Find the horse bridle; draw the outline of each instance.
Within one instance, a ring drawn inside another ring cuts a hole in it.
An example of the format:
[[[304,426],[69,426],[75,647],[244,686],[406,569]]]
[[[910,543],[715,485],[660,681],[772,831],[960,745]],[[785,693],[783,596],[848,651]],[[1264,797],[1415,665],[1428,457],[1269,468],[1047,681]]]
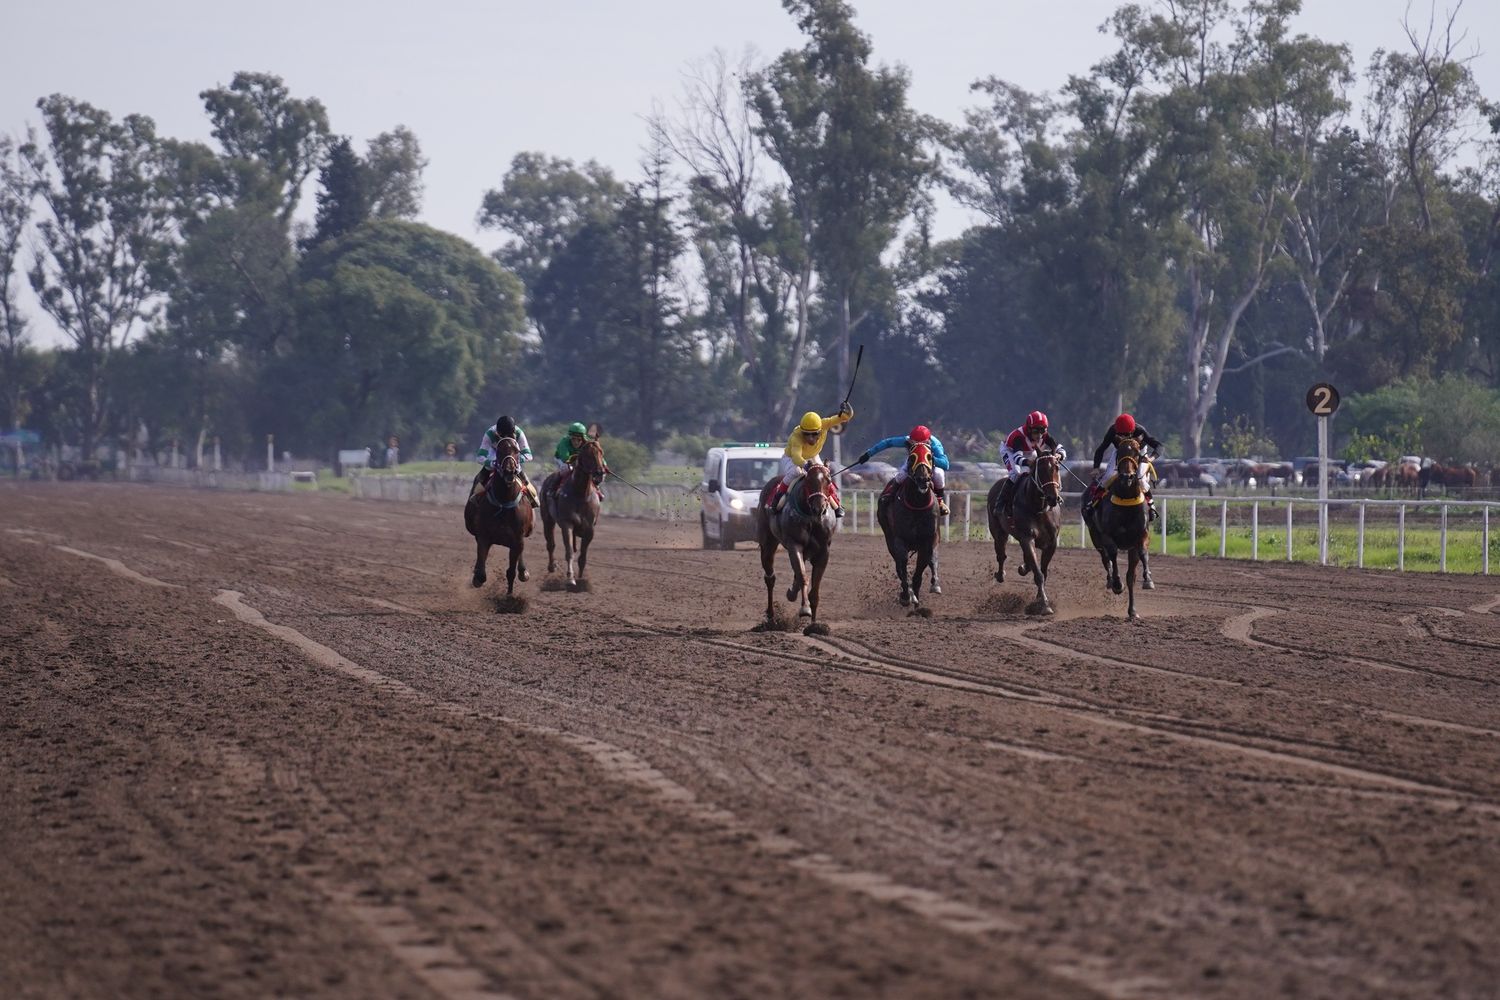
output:
[[[1054,452],[1048,452],[1037,455],[1039,457],[1031,462],[1031,474],[1026,477],[1032,489],[1036,491],[1048,509],[1061,505],[1061,480],[1058,474],[1055,479],[1049,478],[1044,485],[1037,475],[1036,463],[1044,456],[1056,457]],[[1048,496],[1045,489],[1046,485],[1055,485],[1058,490],[1058,499],[1054,500]],[[1061,468],[1061,461],[1057,460],[1057,469]]]

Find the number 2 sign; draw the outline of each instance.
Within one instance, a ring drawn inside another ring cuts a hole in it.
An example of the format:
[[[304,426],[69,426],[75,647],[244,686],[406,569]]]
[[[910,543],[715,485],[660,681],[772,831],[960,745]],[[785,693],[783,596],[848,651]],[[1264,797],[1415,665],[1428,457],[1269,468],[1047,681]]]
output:
[[[1312,414],[1319,417],[1329,417],[1339,408],[1341,398],[1337,389],[1329,383],[1320,382],[1313,385],[1308,391],[1306,397],[1306,405]]]

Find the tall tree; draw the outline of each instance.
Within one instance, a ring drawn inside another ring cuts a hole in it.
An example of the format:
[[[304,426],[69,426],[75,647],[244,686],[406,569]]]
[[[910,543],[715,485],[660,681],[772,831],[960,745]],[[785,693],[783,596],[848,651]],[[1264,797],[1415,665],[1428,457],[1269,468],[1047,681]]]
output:
[[[157,290],[152,269],[162,262],[173,225],[170,177],[151,119],[134,114],[116,123],[108,113],[59,94],[38,101],[49,143],[46,148],[31,140],[19,148],[45,213],[38,225],[40,244],[29,279],[45,310],[74,344],[81,370],[82,394],[78,407],[81,442],[85,456],[92,457],[107,411],[103,375],[111,354],[126,343],[149,311],[150,296]]]
[[[935,164],[924,149],[934,126],[907,105],[908,75],[903,67],[870,68],[871,42],[853,23],[854,9],[843,0],[782,0],[809,41],[802,49],[789,51],[747,82],[759,120],[757,129],[769,151],[788,177],[791,201],[809,234],[811,255],[826,285],[835,316],[836,381],[842,385],[849,376],[851,333],[858,322],[851,309],[861,279],[891,244]]]
[[[480,228],[500,229],[514,237],[496,252],[496,260],[521,279],[528,290],[533,289],[556,254],[585,225],[612,217],[625,191],[609,170],[592,161],[576,167],[571,161],[528,152],[516,154],[500,188],[485,192],[478,218]]]
[[[330,135],[326,110],[318,99],[294,99],[281,78],[273,74],[237,72],[229,84],[201,92],[212,127],[212,135],[218,140],[227,163],[235,201],[265,200],[275,205],[278,218],[288,226],[300,200],[303,184],[320,165]]]
[[[371,197],[367,172],[347,137],[339,136],[330,143],[325,161],[320,170],[320,189],[316,195],[317,211],[311,245],[338,238],[351,232],[371,217]]]
[[[371,214],[377,218],[415,219],[420,213],[423,190],[422,174],[428,164],[415,134],[404,126],[397,126],[394,130],[382,133],[369,141],[365,158]]]
[[[32,214],[33,200],[15,144],[10,137],[0,134],[0,394],[0,404],[4,409],[4,421],[19,428],[24,422],[27,381],[28,321],[18,302],[18,286],[12,281],[20,263],[20,247]]]

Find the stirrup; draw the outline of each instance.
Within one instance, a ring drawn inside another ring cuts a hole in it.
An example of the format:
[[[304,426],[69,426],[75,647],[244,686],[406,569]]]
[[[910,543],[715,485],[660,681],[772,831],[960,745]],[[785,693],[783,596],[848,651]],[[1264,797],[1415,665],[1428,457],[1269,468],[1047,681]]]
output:
[[[938,512],[940,516],[949,516],[951,511],[945,498],[939,498],[937,502],[938,506]]]

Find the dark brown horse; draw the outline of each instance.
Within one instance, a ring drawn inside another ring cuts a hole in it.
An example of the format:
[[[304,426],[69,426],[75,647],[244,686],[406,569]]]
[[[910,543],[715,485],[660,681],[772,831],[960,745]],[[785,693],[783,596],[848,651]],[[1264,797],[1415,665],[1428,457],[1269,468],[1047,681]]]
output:
[[[1436,463],[1419,469],[1419,485],[1424,494],[1432,486],[1436,485],[1444,487],[1445,493],[1449,488],[1458,489],[1473,489],[1478,483],[1479,477],[1478,470],[1472,466],[1446,466]]]
[[[808,635],[828,631],[816,621],[820,583],[826,567],[837,522],[829,492],[831,477],[828,469],[820,464],[809,464],[801,478],[793,483],[779,511],[766,510],[779,478],[774,478],[765,485],[755,512],[757,541],[759,545],[767,596],[766,617],[769,622],[774,618],[773,590],[775,585],[774,558],[778,547],[785,547],[794,573],[793,583],[786,593],[787,601],[801,600],[798,616],[809,618]]]
[[[585,573],[587,551],[592,539],[600,508],[598,489],[608,471],[601,448],[596,441],[585,441],[574,457],[571,475],[565,477],[561,471],[548,475],[542,487],[542,518],[548,556],[548,572],[556,571],[553,526],[560,528],[565,556],[568,590],[578,590]],[[577,551],[576,572],[574,557],[575,547]]]
[[[903,607],[920,603],[920,589],[923,573],[931,567],[933,592],[939,594],[934,557],[938,536],[935,495],[932,488],[933,460],[930,447],[922,442],[913,445],[907,460],[907,476],[901,483],[892,485],[880,499],[876,515],[892,558],[900,588],[899,601]],[[908,559],[913,552],[916,556],[915,570],[908,581]]]
[[[518,577],[524,583],[529,577],[524,562],[524,545],[533,528],[533,510],[520,475],[519,448],[514,438],[503,438],[498,443],[495,469],[482,489],[476,488],[466,502],[464,516],[466,529],[476,538],[477,552],[471,584],[478,589],[487,581],[486,560],[491,545],[503,545],[510,551],[506,575],[508,596],[512,595],[515,581]]]
[[[1012,501],[1012,517],[1007,519],[998,501],[1003,479],[991,486],[987,501],[989,529],[993,539],[998,566],[995,576],[996,581],[1003,582],[1008,537],[1015,536],[1022,553],[1021,576],[1032,575],[1036,585],[1035,601],[1025,609],[1029,613],[1050,615],[1054,612],[1044,589],[1049,565],[1056,551],[1060,522],[1061,487],[1059,458],[1054,452],[1044,451],[1036,457],[1030,474],[1022,477]]]
[[[1127,581],[1129,590],[1128,619],[1138,619],[1134,596],[1136,571],[1139,564],[1143,570],[1144,589],[1155,589],[1149,573],[1149,510],[1146,493],[1149,487],[1143,478],[1139,451],[1132,441],[1117,448],[1116,472],[1104,495],[1088,514],[1087,525],[1091,540],[1100,555],[1106,574],[1106,585],[1115,595],[1123,591],[1117,564],[1118,552],[1123,549],[1128,553]]]

